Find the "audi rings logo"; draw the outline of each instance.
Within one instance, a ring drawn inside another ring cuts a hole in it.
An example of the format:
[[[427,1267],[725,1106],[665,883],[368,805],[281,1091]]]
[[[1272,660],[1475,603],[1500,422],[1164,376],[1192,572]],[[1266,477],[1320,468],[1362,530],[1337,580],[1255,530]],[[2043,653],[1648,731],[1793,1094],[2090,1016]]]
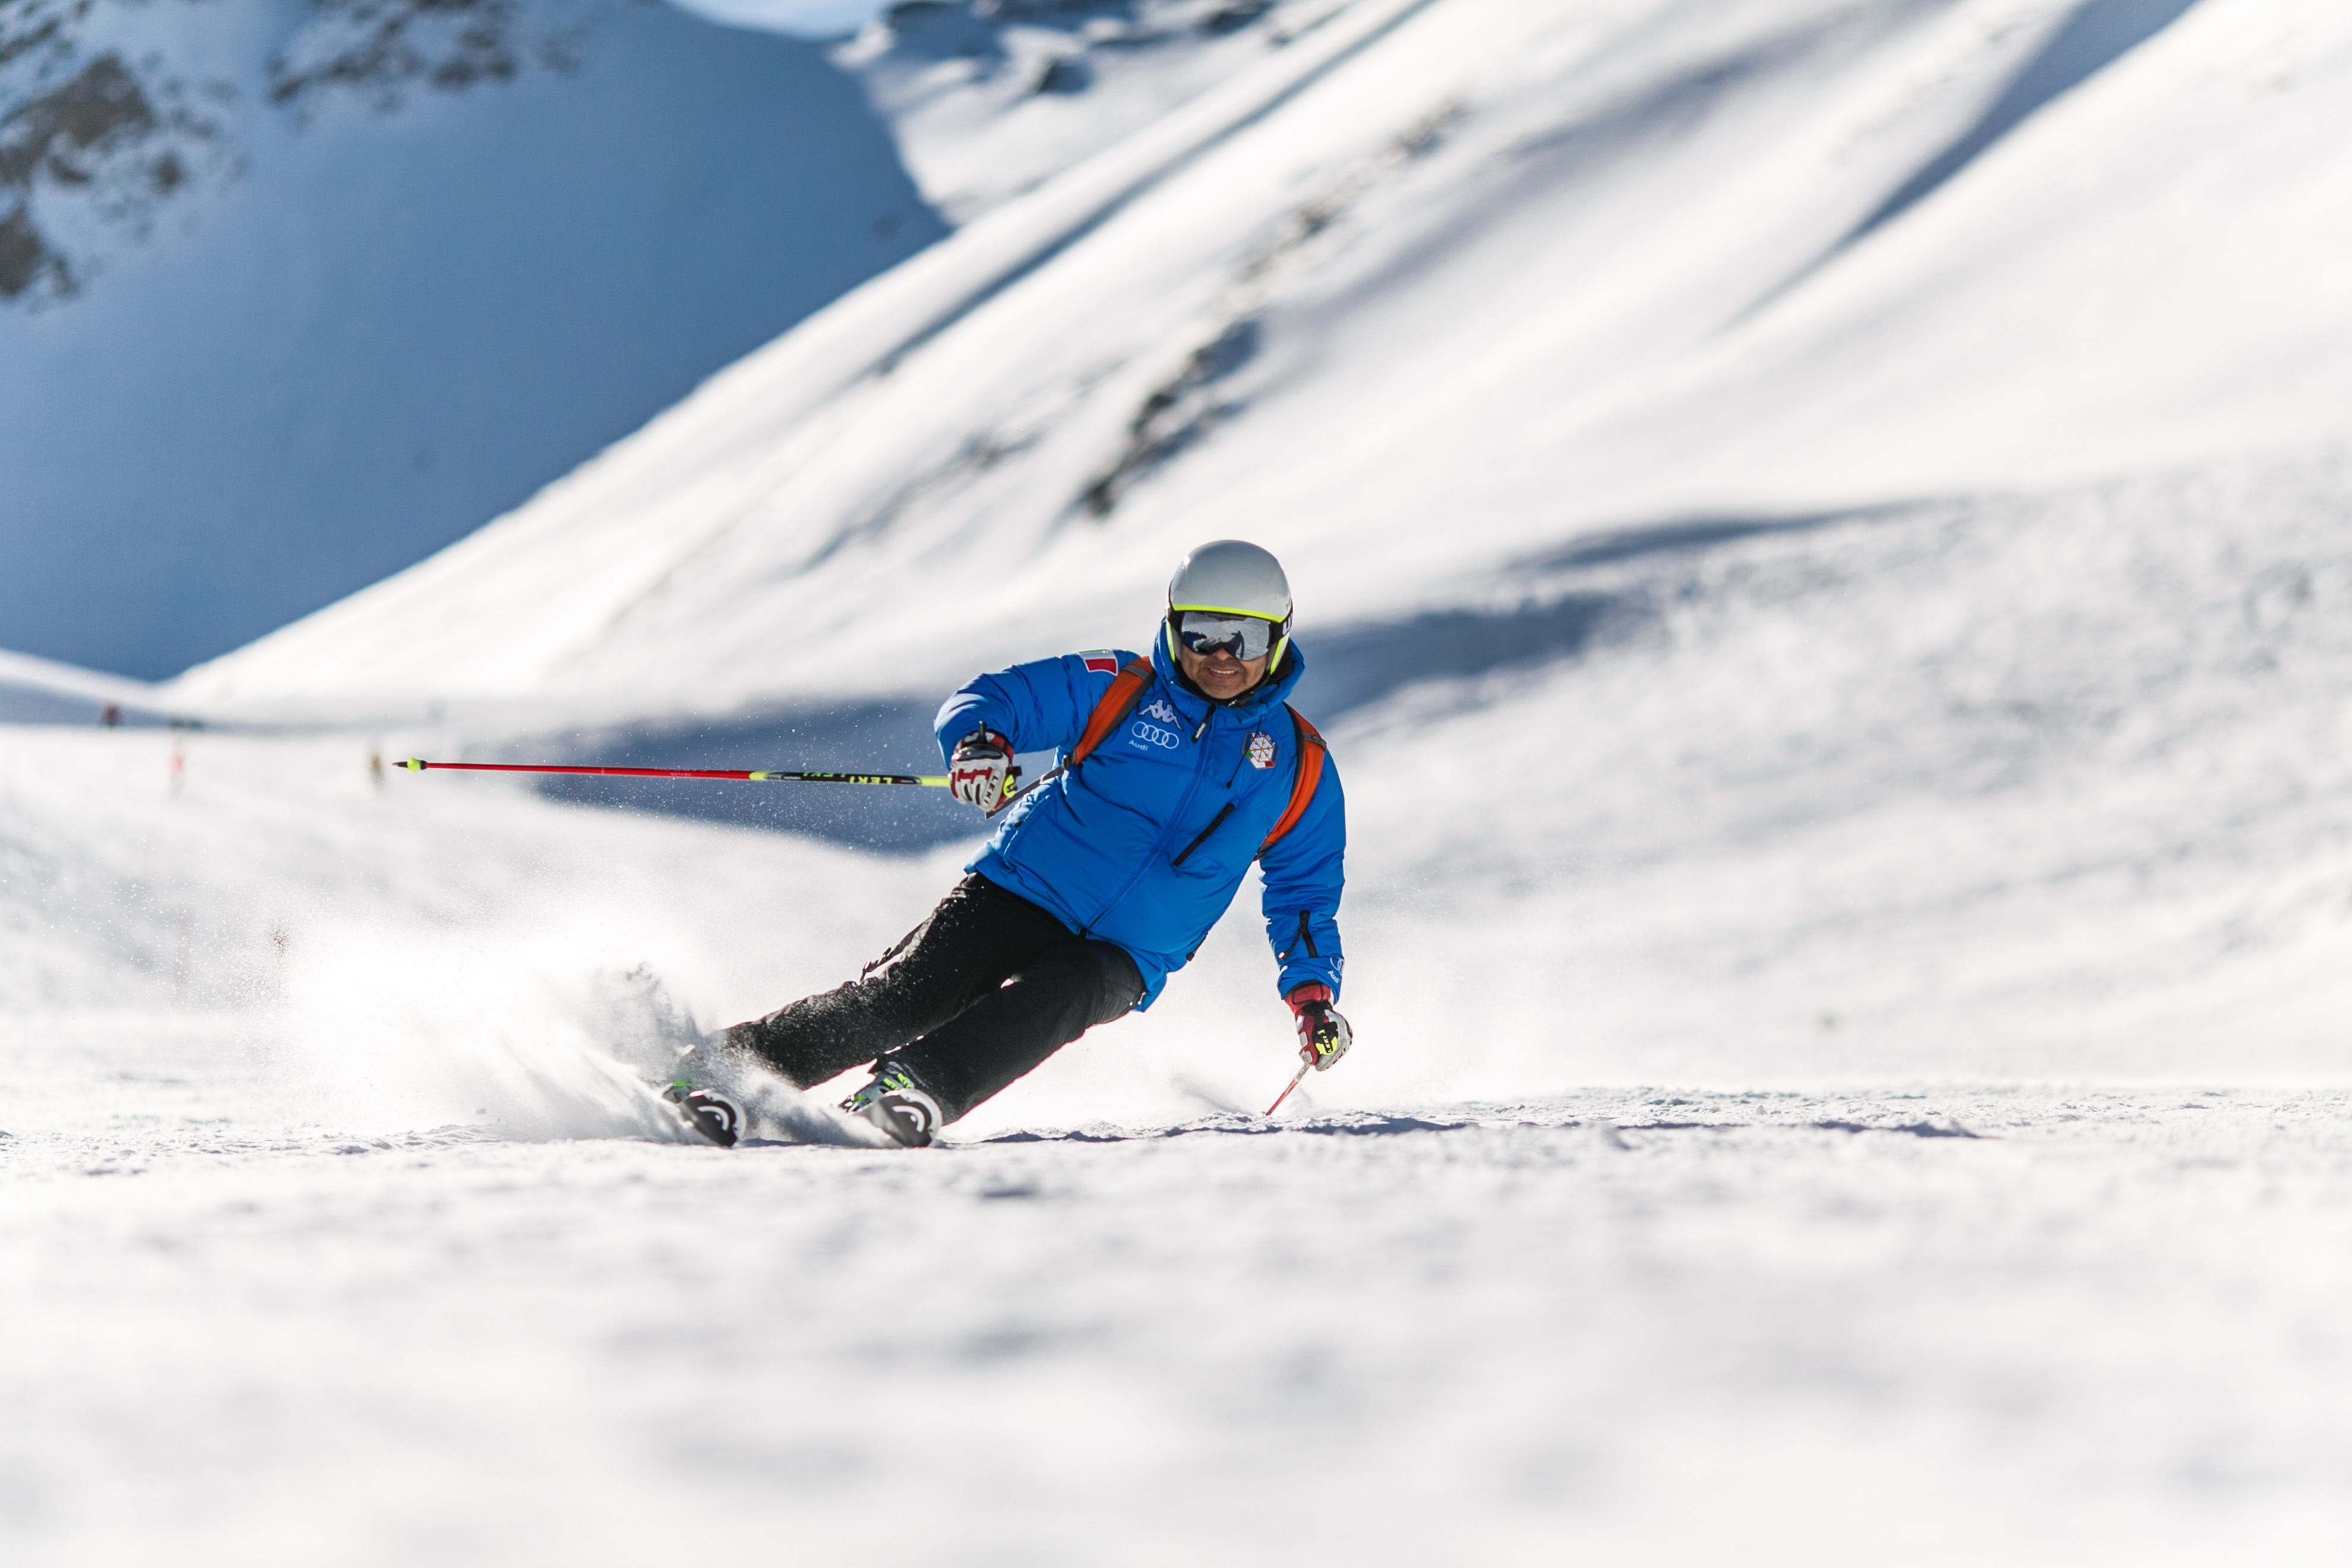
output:
[[[1130,733],[1137,741],[1165,748],[1175,749],[1180,743],[1180,736],[1175,732],[1144,721],[1138,721],[1131,725]]]

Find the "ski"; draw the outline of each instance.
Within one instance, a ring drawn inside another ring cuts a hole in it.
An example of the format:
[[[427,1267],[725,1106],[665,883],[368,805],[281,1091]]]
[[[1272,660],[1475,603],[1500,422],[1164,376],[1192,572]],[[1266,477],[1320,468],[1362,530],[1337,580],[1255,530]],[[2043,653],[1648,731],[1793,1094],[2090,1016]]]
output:
[[[710,1089],[695,1087],[689,1080],[678,1079],[669,1084],[660,1094],[665,1102],[675,1108],[688,1128],[708,1141],[722,1148],[732,1148],[738,1143],[744,1120],[740,1109],[729,1098]]]

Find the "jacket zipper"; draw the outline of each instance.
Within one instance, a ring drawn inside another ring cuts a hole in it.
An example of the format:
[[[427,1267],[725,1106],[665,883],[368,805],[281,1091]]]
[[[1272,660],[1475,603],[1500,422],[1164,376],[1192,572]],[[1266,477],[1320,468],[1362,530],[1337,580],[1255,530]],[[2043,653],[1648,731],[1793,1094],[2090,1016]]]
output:
[[[1313,942],[1309,922],[1309,910],[1303,909],[1299,911],[1298,925],[1298,941],[1304,943],[1310,957],[1319,958],[1319,952]],[[1286,962],[1289,954],[1284,954]]]
[[[1233,803],[1229,801],[1210,822],[1171,862],[1171,868],[1179,867],[1223,824],[1234,809]]]
[[[1089,935],[1095,923],[1117,905],[1142,877],[1152,859],[1164,851],[1170,839],[1170,835],[1163,834],[1162,837],[1121,887],[1108,900],[1103,902],[1079,931],[1081,936]],[[1171,821],[1180,821],[1197,792],[1202,779],[1207,771],[1209,759],[1206,749],[1201,749],[1193,776]],[[1217,710],[1213,706],[1202,721],[1198,733],[1206,731]]]

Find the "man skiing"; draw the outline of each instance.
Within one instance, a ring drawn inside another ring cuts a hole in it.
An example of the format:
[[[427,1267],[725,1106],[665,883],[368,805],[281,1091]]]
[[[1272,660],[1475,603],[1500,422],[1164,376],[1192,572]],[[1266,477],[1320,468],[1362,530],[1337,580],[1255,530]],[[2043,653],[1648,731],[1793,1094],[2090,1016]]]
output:
[[[1328,1069],[1349,1047],[1351,1030],[1334,1009],[1343,961],[1335,917],[1343,888],[1344,801],[1319,736],[1284,702],[1304,668],[1287,632],[1292,599],[1279,563],[1255,544],[1218,540],[1180,561],[1149,660],[1110,649],[1026,663],[974,679],[946,700],[934,722],[956,797],[992,814],[1005,805],[1014,753],[1061,750],[1064,764],[1013,799],[992,842],[931,915],[851,982],[720,1033],[719,1053],[744,1052],[803,1089],[871,1061],[875,1076],[841,1106],[900,1145],[918,1146],[1093,1026],[1150,1005],[1228,907],[1253,858],[1262,861],[1266,928],[1280,968],[1277,989],[1295,1015],[1303,1063]],[[679,1085],[671,1095],[715,1142],[734,1142],[739,1116],[722,1094]]]

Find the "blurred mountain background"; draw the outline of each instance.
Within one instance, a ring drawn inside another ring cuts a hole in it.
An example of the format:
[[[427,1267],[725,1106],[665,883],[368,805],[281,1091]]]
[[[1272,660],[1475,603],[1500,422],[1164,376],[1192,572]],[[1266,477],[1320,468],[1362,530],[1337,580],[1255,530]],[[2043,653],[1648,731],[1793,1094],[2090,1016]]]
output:
[[[816,43],[723,26],[662,5],[583,0],[163,0],[156,5],[13,0],[0,18],[0,646],[140,677],[166,676],[323,605],[462,536],[675,401],[705,375],[946,230],[904,172],[885,123]]]

